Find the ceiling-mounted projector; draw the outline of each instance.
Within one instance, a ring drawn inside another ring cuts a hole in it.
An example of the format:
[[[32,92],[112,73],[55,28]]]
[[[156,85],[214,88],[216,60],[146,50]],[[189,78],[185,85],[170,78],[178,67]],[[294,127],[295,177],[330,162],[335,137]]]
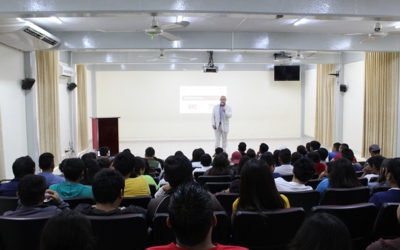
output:
[[[203,66],[203,73],[217,73],[218,71],[218,67],[216,66],[212,67],[208,66]]]

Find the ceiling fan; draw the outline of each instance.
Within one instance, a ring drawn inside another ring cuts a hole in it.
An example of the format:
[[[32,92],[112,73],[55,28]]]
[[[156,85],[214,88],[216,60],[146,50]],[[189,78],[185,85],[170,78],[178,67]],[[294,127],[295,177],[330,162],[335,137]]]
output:
[[[293,60],[306,60],[304,59],[311,60],[321,60],[322,58],[313,57],[311,56],[317,52],[315,51],[306,51],[304,52],[311,53],[309,56],[304,56],[304,54],[301,54],[300,51],[296,51],[295,55],[293,57],[293,52],[291,58]]]
[[[160,55],[157,57],[146,61],[155,61],[160,60],[173,59],[190,60],[197,60],[197,58],[192,58],[178,57],[170,56],[172,57],[167,57],[164,55],[164,51],[162,48],[160,51]],[[144,56],[140,56],[138,57],[142,57]]]
[[[344,35],[353,36],[360,35],[364,35],[368,34],[368,37],[360,43],[366,43],[373,42],[375,39],[380,38],[386,37],[389,34],[400,34],[400,32],[383,32],[382,30],[382,26],[378,20],[374,26],[374,32],[367,34],[369,33],[357,33],[347,34],[333,33],[336,35]]]

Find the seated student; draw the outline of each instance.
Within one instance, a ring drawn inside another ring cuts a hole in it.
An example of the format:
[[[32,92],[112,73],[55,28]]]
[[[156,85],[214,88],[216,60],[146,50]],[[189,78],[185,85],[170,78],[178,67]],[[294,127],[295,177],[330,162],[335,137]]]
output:
[[[263,143],[261,143],[259,147],[259,151],[257,153],[257,159],[260,159],[262,154],[265,154],[263,153],[268,152],[269,148],[269,146],[267,144]]]
[[[307,154],[307,157],[312,160],[315,164],[316,169],[315,173],[319,174],[319,173],[323,172],[326,168],[326,165],[320,163],[320,157],[318,153],[316,152],[311,152]]]
[[[46,178],[46,183],[48,187],[54,184],[57,184],[65,181],[65,178],[60,176],[54,175],[53,172],[55,167],[53,154],[49,153],[43,153],[39,158],[39,168],[40,168],[42,172],[37,174]]]
[[[321,146],[321,143],[315,140],[314,140],[310,142],[310,152],[314,152],[318,150]]]
[[[100,159],[103,158],[109,158],[110,156],[110,151],[109,147],[105,146],[104,146],[100,148],[99,151],[100,155]]]
[[[201,148],[197,148],[199,149],[195,149],[192,154],[192,167],[197,168],[201,168],[202,166],[200,161],[201,157],[201,156],[205,154],[205,151]]]
[[[123,192],[125,185],[125,180],[123,176],[117,171],[109,169],[103,169],[94,177],[92,189],[96,202],[96,207],[89,204],[82,203],[77,206],[74,210],[82,213],[86,215],[95,216],[107,216],[127,214],[138,213],[146,214],[146,209],[132,205],[127,208],[123,207],[119,207],[122,201],[123,197]]]
[[[0,186],[0,196],[6,196],[15,197],[18,190],[18,184],[19,182],[25,175],[30,174],[34,174],[35,172],[35,163],[30,156],[24,156],[26,157],[21,157],[15,160],[12,166],[14,176],[13,180],[7,183],[5,183]]]
[[[338,218],[333,215],[327,213],[319,212],[311,214],[305,221],[297,232],[295,236],[292,240],[287,249],[290,250],[315,250],[319,249],[328,250],[352,250],[352,244],[350,234],[345,224]]]
[[[63,169],[66,181],[61,183],[50,186],[49,189],[57,192],[61,198],[70,198],[84,196],[93,196],[92,187],[88,186],[84,186],[83,184],[80,184],[80,182],[83,177],[85,167],[84,163],[81,159],[77,158],[69,158],[65,163]]]
[[[264,161],[270,167],[272,174],[273,172],[273,177],[276,178],[282,177],[282,175],[274,172],[275,170],[275,159],[273,155],[269,152],[265,152],[261,157],[260,160]]]
[[[367,160],[368,164],[369,165],[365,166],[363,170],[364,172],[362,176],[367,178],[369,183],[372,177],[379,177],[380,169],[382,163],[385,158],[377,155],[378,156],[373,156],[371,157]]]
[[[318,179],[325,179],[330,178],[330,174],[332,171],[334,164],[335,164],[334,161],[330,161],[332,162],[327,162],[326,168],[324,172],[323,172],[319,175]]]
[[[92,152],[88,152],[90,153],[83,154],[81,157],[82,161],[85,161],[89,159],[97,159],[97,157],[96,153]]]
[[[287,198],[287,197],[278,193],[272,173],[268,168],[266,162],[253,159],[246,163],[242,170],[239,197],[233,204],[232,220],[233,220],[237,211],[254,211],[261,215],[262,211],[287,208],[291,207]]]
[[[293,152],[291,156],[291,165],[292,165],[298,160],[302,158],[302,155],[301,154],[297,152]]]
[[[234,172],[233,171],[229,169],[229,161],[224,155],[220,154],[215,157],[213,162],[212,164],[212,168],[208,169],[204,174],[203,176],[208,176],[229,175],[233,180],[234,176]]]
[[[221,250],[244,250],[245,248],[234,246],[226,246],[215,243],[213,245],[211,237],[212,233],[212,228],[217,225],[217,219],[213,213],[214,212],[212,199],[207,192],[199,185],[193,182],[189,182],[177,188],[177,191],[171,194],[168,210],[169,216],[167,219],[167,224],[172,230],[176,238],[176,242],[165,246],[159,246],[148,248],[148,250],[156,250],[191,249],[204,250],[208,249]]]
[[[293,168],[293,180],[290,182],[285,181],[283,178],[276,178],[275,181],[276,187],[279,192],[291,192],[302,191],[313,190],[313,188],[305,185],[313,176],[316,168],[314,163],[308,158],[301,158],[294,163]]]
[[[109,169],[111,165],[111,162],[109,158],[102,158],[98,159],[98,161],[100,169],[107,168],[105,169]]]
[[[148,183],[145,178],[140,176],[135,178],[129,178],[131,174],[135,172],[136,159],[131,153],[123,152],[116,155],[114,159],[114,166],[115,170],[119,172],[124,176],[125,180],[124,197],[128,197],[147,196],[151,195]]]
[[[318,155],[319,153],[320,159],[320,163],[324,164],[325,165],[326,165],[326,161],[328,158],[328,150],[324,148],[319,148],[317,151]]]
[[[46,224],[41,235],[40,244],[40,250],[52,250],[56,249],[63,250],[69,249],[78,250],[85,250],[92,249],[92,246],[94,246],[94,240],[92,236],[92,229],[91,224],[87,217],[75,211],[64,211],[56,215],[51,218]]]
[[[145,158],[146,158],[148,162],[150,167],[153,168],[160,168],[161,170],[161,163],[154,159],[155,155],[155,151],[154,148],[150,147],[148,147],[145,151]]]
[[[17,210],[13,211],[4,212],[4,216],[38,216],[53,215],[59,213],[64,210],[69,210],[69,204],[63,201],[56,192],[51,190],[47,190],[46,179],[42,176],[31,174],[29,174],[24,176],[21,180],[18,185],[18,189],[17,196],[19,198]],[[52,198],[55,204],[55,206],[44,204],[43,203],[46,198]]]
[[[379,240],[371,244],[366,250],[396,250],[400,249],[400,238],[394,239],[384,239],[380,238]],[[400,205],[397,210],[397,217],[399,223],[400,221]]]
[[[350,162],[353,158],[354,160],[354,154],[352,150],[350,149],[343,149],[341,152],[341,158],[344,158],[349,160]],[[357,166],[354,162],[352,163],[354,168],[355,168],[355,171],[362,171],[362,169],[358,164]]]
[[[223,152],[223,149],[221,147],[217,147],[216,149],[215,147],[215,152],[213,156],[214,159],[217,155],[218,155]]]
[[[249,148],[246,153],[247,156],[251,159],[255,159],[256,157],[256,153],[253,149]]]
[[[335,142],[337,143],[334,143],[332,148],[332,152],[328,152],[329,160],[330,161],[334,159],[337,154],[339,154],[339,148],[341,144],[339,142]]]
[[[246,154],[246,150],[247,146],[246,143],[242,142],[240,142],[238,146],[238,151],[242,154],[240,155],[245,156]]]
[[[148,175],[145,174],[146,170],[146,165],[148,165],[148,162],[144,159],[140,157],[135,157],[136,161],[135,167],[135,171],[130,176],[130,178],[135,178],[140,176],[146,179],[147,183],[155,185],[156,189],[157,190],[158,190],[158,186],[154,180],[154,179],[152,176]],[[150,166],[149,169],[151,169]]]
[[[101,170],[98,160],[92,159],[87,159],[84,163],[85,167],[84,168],[84,174],[82,180],[79,182],[82,184],[91,186],[93,182],[94,176]]]
[[[193,170],[193,175],[196,172],[204,172],[211,168],[211,162],[212,160],[210,155],[208,154],[203,154],[200,158],[201,168],[197,168]]]
[[[232,170],[236,175],[237,171],[238,165],[242,156],[240,152],[236,151],[233,153],[232,154],[231,160],[232,162],[234,164],[229,166],[230,170]]]
[[[379,192],[374,194],[369,201],[370,203],[374,203],[379,211],[381,207],[384,203],[391,202],[400,202],[400,191],[399,187],[400,181],[400,158],[395,158],[390,160],[387,166],[386,173],[385,172],[386,178],[386,180],[391,189],[385,192]]]
[[[349,149],[349,145],[344,143],[342,143],[339,148],[339,154],[337,154],[334,158],[334,160],[336,160],[340,158],[341,158],[342,152],[343,150],[348,149]],[[356,163],[357,161],[355,157],[354,157],[353,156],[353,161],[351,162]]]
[[[310,142],[306,143],[306,146],[305,146],[307,154],[306,155],[311,152],[312,152],[310,146],[311,148],[311,143]]]
[[[370,188],[372,194],[373,189],[377,186],[381,186],[388,185],[386,179],[386,175],[385,175],[388,163],[389,163],[391,159],[384,159],[380,167],[380,171],[379,176],[377,182],[369,182],[368,185],[369,189]]]
[[[291,151],[288,149],[284,149],[280,151],[279,156],[279,161],[281,165],[276,167],[275,170],[276,173],[280,173],[282,175],[291,175],[293,170],[293,166],[290,164],[291,156]]]
[[[305,157],[307,155],[307,151],[305,146],[301,145],[300,144],[297,148],[297,152],[300,154],[301,154],[302,157]]]
[[[359,181],[356,175],[355,170],[351,162],[344,158],[339,158],[335,163],[333,167],[332,172],[330,172],[330,178],[322,181],[320,183],[315,190],[319,190],[321,197],[326,188],[348,188],[359,187],[360,185]]]
[[[251,159],[246,155],[245,155],[243,156],[242,156],[239,162],[237,169],[236,175],[240,175],[241,173],[241,171],[245,163]]]
[[[275,167],[277,167],[281,166],[281,164],[279,160],[280,150],[278,150],[278,149],[273,152],[273,153],[275,160]]]

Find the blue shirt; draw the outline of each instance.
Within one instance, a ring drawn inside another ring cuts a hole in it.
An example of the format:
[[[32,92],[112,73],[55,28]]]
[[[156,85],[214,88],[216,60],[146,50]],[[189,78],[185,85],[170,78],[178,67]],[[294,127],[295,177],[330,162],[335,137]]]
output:
[[[14,178],[13,180],[7,183],[2,184],[0,187],[0,196],[3,196],[16,197],[16,193],[18,190],[18,184],[21,179],[22,178]]]
[[[277,178],[281,177],[283,176],[279,173],[273,173],[274,179]]]
[[[374,203],[379,211],[381,207],[384,203],[393,202],[400,202],[400,189],[396,188],[396,189],[393,188],[385,192],[379,192],[374,194],[369,201],[369,203]]]
[[[322,193],[326,190],[324,189],[330,188],[330,186],[329,179],[326,179],[322,180],[319,184],[316,189],[317,190],[320,192],[320,196],[322,196]]]
[[[362,168],[358,165],[353,164],[353,166],[355,169],[355,171],[362,171]]]
[[[328,152],[329,160],[330,162],[333,158],[334,160],[334,157],[338,154],[340,153],[338,152]]]
[[[36,174],[42,176],[46,178],[46,184],[48,187],[54,184],[59,184],[57,183],[65,182],[65,178],[60,176],[54,175],[53,173],[45,172],[44,172]]]

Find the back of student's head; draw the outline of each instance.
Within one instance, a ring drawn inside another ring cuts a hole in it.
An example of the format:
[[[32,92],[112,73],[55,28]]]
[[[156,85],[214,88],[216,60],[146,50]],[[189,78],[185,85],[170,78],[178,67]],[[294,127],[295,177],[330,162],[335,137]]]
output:
[[[347,149],[349,149],[349,145],[345,143],[342,143],[340,146],[341,149],[342,147],[342,150]]]
[[[68,159],[68,158],[64,159],[63,159],[59,165],[59,169],[61,173],[62,172],[63,174],[64,170],[64,165]]]
[[[87,153],[83,155],[82,155],[81,159],[84,161],[88,160],[89,159],[95,159],[97,158],[95,153],[91,152]]]
[[[367,161],[368,163],[371,167],[375,166],[375,168],[379,171],[383,161],[385,158],[379,155],[375,156],[370,157]]]
[[[145,173],[146,165],[147,160],[143,158],[139,157],[135,157],[136,163],[134,168],[134,172],[130,175],[130,178],[134,178],[138,176],[139,176],[141,171],[144,171]]]
[[[389,161],[387,166],[386,175],[390,174],[391,176],[391,180],[396,182],[399,186],[400,182],[400,158],[394,158]]]
[[[210,155],[208,154],[203,154],[200,159],[200,162],[202,166],[210,166],[212,161],[212,159]]]
[[[98,162],[101,169],[105,168],[109,168],[111,164],[111,162],[109,158],[101,158],[97,160],[99,161]]]
[[[107,156],[107,154],[108,154],[110,149],[108,148],[110,147],[104,146],[99,149],[100,153],[100,156]]]
[[[261,154],[266,153],[264,152],[268,152],[269,148],[269,146],[267,144],[263,143],[261,143],[259,149]]]
[[[198,245],[206,240],[212,226],[213,214],[213,207],[211,198],[208,192],[203,189],[199,184],[193,182],[189,182],[178,187],[171,196],[169,206],[168,204],[169,219],[171,227],[177,239],[183,244],[187,246],[193,246]]]
[[[335,216],[325,213],[318,212],[311,215],[302,225],[289,245],[288,250],[316,250],[320,249],[329,250],[352,250],[352,244],[349,232],[347,228],[343,222]]]
[[[201,148],[197,148],[199,149],[195,149],[192,154],[192,162],[200,162],[201,156],[205,154],[204,150]]]
[[[54,163],[54,155],[50,153],[44,153],[39,156],[39,168],[43,170],[44,171],[50,170],[53,167]]]
[[[94,197],[98,203],[105,204],[112,203],[116,201],[121,190],[124,190],[125,182],[124,178],[120,172],[110,169],[103,169],[97,173],[93,181],[92,189]]]
[[[275,158],[273,154],[269,152],[265,152],[267,153],[262,154],[260,158],[260,160],[264,161],[268,166],[272,166],[275,165]]]
[[[333,144],[333,148],[338,152],[339,152],[339,148],[341,144],[342,143],[337,142]]]
[[[47,188],[46,183],[46,179],[42,176],[32,174],[28,174],[23,177],[18,184],[18,194],[21,204],[28,207],[38,205],[44,195]]]
[[[291,151],[288,149],[282,149],[281,151],[280,149],[279,157],[283,165],[284,164],[290,164],[291,155]]]
[[[318,149],[317,153],[319,154],[321,161],[325,161],[328,156],[328,150],[324,148],[319,148],[321,149]]]
[[[92,185],[94,177],[100,170],[101,169],[98,161],[94,159],[87,159],[84,163],[85,167],[84,170],[83,183],[81,184],[88,185]]]
[[[314,151],[319,149],[321,146],[320,142],[313,140],[315,141],[311,141],[310,144],[311,148],[312,147]]]
[[[293,154],[292,152],[291,159],[291,163],[292,165],[298,160],[302,158],[302,155],[300,153],[296,152],[294,152]]]
[[[347,159],[345,158],[341,158],[337,160],[336,160],[332,171],[330,175],[329,183],[331,188],[351,188],[360,186],[358,178],[355,171],[354,167],[351,162]]]
[[[347,159],[351,162],[353,162],[354,154],[352,150],[350,149],[343,149],[342,151],[341,158],[343,158]]]
[[[237,179],[233,181],[230,184],[229,189],[229,193],[239,193],[240,189],[240,179]]]
[[[223,149],[221,147],[217,147],[216,149],[215,147],[215,154],[217,155],[223,152]]]
[[[327,162],[326,167],[327,165],[326,170],[329,174],[330,173],[333,171],[333,166],[334,168],[335,162],[333,161],[329,161],[331,162]]]
[[[305,147],[307,152],[310,152],[311,150],[310,146],[311,148],[311,144],[309,141],[308,144],[307,142]]]
[[[83,173],[85,166],[84,162],[81,159],[77,158],[71,158],[67,160],[64,165],[64,174],[65,178],[69,180],[74,181],[78,180],[81,174]]]
[[[153,157],[155,155],[155,151],[154,148],[150,147],[148,147],[145,151],[145,156],[148,157]]]
[[[86,216],[76,211],[67,210],[53,216],[46,224],[41,234],[40,247],[41,250],[55,250],[53,249],[62,250],[85,250],[90,249],[93,244],[92,231],[91,223]]]
[[[246,151],[247,146],[246,143],[242,142],[240,142],[238,146],[238,150],[242,152]]]
[[[175,156],[180,156],[184,155],[182,151],[176,151],[174,155]]]
[[[256,152],[252,149],[251,148],[247,150],[246,155],[252,159],[255,159],[256,157]]]
[[[212,168],[210,169],[208,174],[211,175],[227,175],[229,174],[229,170],[228,165],[229,167],[229,161],[224,155],[220,154],[215,157],[213,162],[212,164]]]
[[[245,155],[241,157],[237,168],[237,175],[240,175],[243,168],[243,167],[247,161],[251,160],[249,156]]]
[[[281,166],[281,163],[279,161],[280,149],[279,151],[278,149],[273,152],[273,153],[275,160],[275,166]]]
[[[293,173],[296,178],[302,182],[306,182],[310,180],[314,175],[316,170],[315,163],[311,160],[307,158],[303,157],[295,162],[293,166]]]
[[[302,146],[304,145],[299,145],[297,148],[297,152],[301,154],[303,156],[307,155],[307,152],[306,147]]]
[[[313,161],[315,163],[319,163],[320,161],[320,157],[318,153],[316,152],[311,152],[307,154],[307,157]]]
[[[114,159],[114,163],[113,163],[115,170],[120,172],[124,177],[133,171],[136,164],[136,160],[133,154],[127,153],[122,152],[122,153],[117,154]]]
[[[18,158],[17,158],[14,162],[12,166],[13,172],[15,177],[17,178],[21,178],[28,174],[30,174],[34,173],[35,169],[35,163],[30,156],[26,156]]]
[[[192,174],[192,165],[190,161],[184,156],[178,156],[169,156],[165,161],[164,165],[165,177],[166,179],[169,183],[171,187],[175,188],[182,184],[191,180]]]
[[[221,152],[220,154],[225,157],[228,161],[229,163],[229,157],[227,153],[225,152]]]

